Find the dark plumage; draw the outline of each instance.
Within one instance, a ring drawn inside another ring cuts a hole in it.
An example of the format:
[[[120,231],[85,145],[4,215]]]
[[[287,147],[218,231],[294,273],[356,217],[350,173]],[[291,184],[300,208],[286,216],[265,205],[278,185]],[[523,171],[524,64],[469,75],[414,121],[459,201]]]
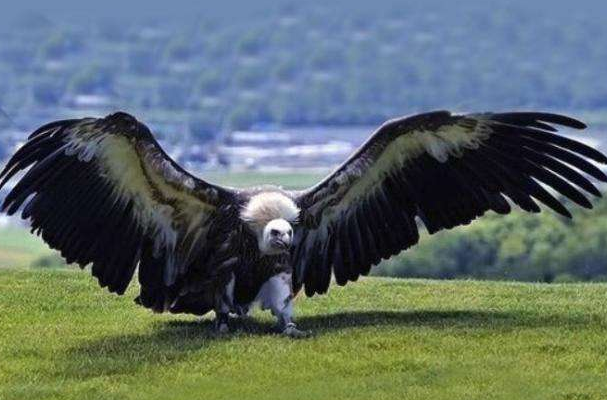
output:
[[[546,185],[582,207],[592,208],[583,191],[599,197],[600,193],[584,173],[604,182],[607,178],[603,172],[586,159],[607,164],[607,157],[595,149],[576,141],[557,135],[553,124],[578,129],[586,128],[582,122],[560,115],[541,113],[518,113],[454,115],[444,110],[390,121],[382,125],[361,148],[334,172],[316,186],[294,194],[301,211],[302,229],[308,230],[297,244],[293,264],[300,273],[307,295],[328,291],[329,280],[318,280],[318,273],[332,269],[338,284],[356,280],[360,274],[367,274],[370,266],[417,243],[419,235],[415,219],[419,218],[430,233],[468,223],[490,210],[503,214],[510,212],[508,199],[526,211],[540,212],[537,200],[565,217],[572,217],[564,205],[541,184]],[[316,244],[328,241],[337,232],[339,248],[325,248],[319,262],[303,252],[298,252],[297,247],[316,248]],[[356,246],[356,265],[349,265],[347,252],[351,246]],[[348,230],[348,226],[355,226],[355,234]]]
[[[332,274],[340,286],[369,273],[372,265],[418,243],[418,219],[430,233],[466,224],[492,210],[503,215],[510,212],[512,203],[529,212],[540,212],[539,202],[566,218],[572,216],[556,194],[560,194],[583,208],[593,207],[585,195],[601,196],[590,178],[606,182],[607,177],[594,163],[607,163],[607,157],[595,149],[557,134],[557,125],[582,130],[586,125],[569,117],[545,113],[518,113],[453,115],[445,110],[387,121],[351,157],[318,184],[306,190],[286,192],[274,186],[240,190],[214,185],[188,174],[164,153],[147,127],[128,114],[116,113],[101,119],[91,118],[57,121],[38,128],[8,162],[0,176],[0,188],[20,172],[25,172],[3,202],[1,209],[11,215],[19,212],[31,221],[32,230],[70,261],[90,268],[101,285],[121,295],[126,290],[138,266],[141,292],[137,302],[153,310],[203,314],[213,309],[220,314],[245,311],[255,298],[275,313],[286,332],[290,326],[291,293],[304,288],[307,295],[327,292]]]

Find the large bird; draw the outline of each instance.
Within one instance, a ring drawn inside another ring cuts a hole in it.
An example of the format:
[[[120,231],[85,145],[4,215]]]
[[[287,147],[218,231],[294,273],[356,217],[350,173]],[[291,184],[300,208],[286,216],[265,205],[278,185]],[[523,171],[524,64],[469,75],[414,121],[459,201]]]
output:
[[[303,289],[308,296],[327,292],[332,279],[340,286],[369,273],[371,266],[418,243],[421,223],[431,233],[467,224],[491,210],[502,215],[510,212],[512,203],[529,212],[540,212],[539,202],[566,217],[572,217],[556,193],[587,209],[593,207],[583,192],[601,196],[589,177],[605,182],[607,177],[593,162],[607,163],[607,156],[584,144],[556,134],[556,125],[583,130],[585,124],[569,117],[546,113],[491,113],[460,115],[440,111],[386,121],[338,168],[313,187],[300,191],[288,191],[273,185],[240,190],[209,183],[184,171],[163,151],[147,127],[123,111],[104,117],[54,121],[36,130],[8,162],[0,175],[0,188],[20,171],[28,170],[8,194],[1,208],[10,215],[20,211],[35,232],[68,261],[84,267],[92,263],[91,271],[102,287],[123,295],[138,268],[140,292],[136,302],[157,312],[190,313],[201,315],[215,310],[217,330],[228,331],[228,314],[246,314],[251,305],[258,303],[276,316],[279,330],[290,337],[303,335],[293,322],[293,296]]]

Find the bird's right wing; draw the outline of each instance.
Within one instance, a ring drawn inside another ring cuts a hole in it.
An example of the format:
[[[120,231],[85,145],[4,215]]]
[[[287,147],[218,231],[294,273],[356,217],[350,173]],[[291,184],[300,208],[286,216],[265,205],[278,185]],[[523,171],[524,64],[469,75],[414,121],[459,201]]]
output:
[[[128,114],[117,113],[104,118],[88,118],[53,122],[38,129],[10,160],[0,175],[0,188],[20,171],[29,169],[7,196],[1,208],[10,215],[22,210],[22,217],[31,219],[32,228],[53,248],[59,250],[68,262],[75,262],[82,266],[92,263],[92,274],[112,292],[124,293],[138,264],[140,283],[149,290],[162,291],[173,286],[197,260],[204,260],[215,250],[209,240],[221,213],[233,207],[239,194],[234,190],[211,184],[192,176],[177,165],[160,147],[147,127]],[[155,304],[153,308],[163,311],[168,304]]]
[[[579,189],[600,197],[600,192],[581,172],[607,182],[605,174],[587,159],[607,164],[607,157],[589,146],[556,134],[555,124],[580,129],[586,125],[569,117],[545,113],[495,113],[455,115],[446,110],[390,120],[383,125],[349,159],[317,185],[292,195],[301,211],[292,260],[298,277],[297,284],[304,284],[307,295],[326,292],[333,272],[338,284],[344,284],[368,273],[372,265],[417,243],[419,236],[416,218],[420,219],[430,233],[469,223],[489,210],[506,214],[511,210],[507,198],[526,211],[539,212],[536,199],[562,215],[571,216],[563,204],[540,184],[543,183],[581,206],[590,208],[591,204]]]

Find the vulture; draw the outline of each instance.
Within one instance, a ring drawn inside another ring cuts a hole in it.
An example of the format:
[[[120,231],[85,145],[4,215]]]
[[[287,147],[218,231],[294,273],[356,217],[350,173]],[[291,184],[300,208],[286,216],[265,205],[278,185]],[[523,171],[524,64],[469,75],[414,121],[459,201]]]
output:
[[[341,286],[369,273],[372,266],[416,244],[423,226],[430,234],[467,224],[490,211],[507,215],[515,205],[530,213],[541,212],[540,204],[567,218],[572,216],[561,200],[565,198],[584,208],[593,207],[586,195],[602,196],[593,181],[607,182],[607,177],[596,164],[607,164],[607,157],[590,146],[557,134],[557,126],[584,130],[585,124],[575,119],[551,113],[527,112],[454,114],[445,110],[387,120],[344,162],[315,186],[302,190],[287,190],[273,185],[239,189],[212,184],[185,171],[163,151],[147,126],[123,111],[100,118],[71,119],[52,122],[37,129],[8,161],[0,175],[0,188],[17,175],[19,180],[5,198],[1,209],[9,215],[20,213],[49,246],[60,251],[66,262],[89,268],[102,287],[123,295],[137,271],[140,290],[135,302],[156,312],[203,314],[215,311],[215,328],[221,333],[229,331],[230,318],[246,315],[254,304],[275,315],[278,332],[295,338],[306,334],[293,323],[293,299],[301,290],[308,296],[326,293],[332,281]]]

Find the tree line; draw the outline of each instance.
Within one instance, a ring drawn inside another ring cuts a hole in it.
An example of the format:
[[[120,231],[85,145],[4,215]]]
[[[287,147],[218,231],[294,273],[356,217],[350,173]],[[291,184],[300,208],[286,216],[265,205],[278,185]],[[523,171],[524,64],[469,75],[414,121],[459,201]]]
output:
[[[488,215],[466,227],[457,228],[451,231],[443,231],[431,236],[423,235],[418,245],[383,263],[375,270],[374,274],[386,276],[450,279],[462,278],[548,282],[589,281],[607,281],[607,200],[600,200],[593,210],[576,210],[572,220],[561,217],[547,211],[537,214],[515,212],[507,216]]]
[[[557,109],[600,109],[607,106],[607,81],[603,77],[607,61],[607,47],[598,45],[595,38],[607,36],[607,26],[591,16],[565,12],[535,15],[522,6],[484,2],[447,3],[438,7],[389,6],[380,1],[376,7],[359,10],[356,5],[338,12],[319,2],[294,2],[231,24],[202,18],[184,25],[161,21],[120,24],[105,21],[58,23],[42,16],[33,16],[17,25],[0,27],[3,39],[0,43],[0,104],[13,113],[28,113],[34,109],[70,105],[76,95],[105,95],[111,107],[136,110],[147,115],[184,115],[193,134],[203,140],[222,130],[248,128],[260,122],[283,124],[374,124],[395,115],[434,108],[476,109],[480,110],[537,107]]]

